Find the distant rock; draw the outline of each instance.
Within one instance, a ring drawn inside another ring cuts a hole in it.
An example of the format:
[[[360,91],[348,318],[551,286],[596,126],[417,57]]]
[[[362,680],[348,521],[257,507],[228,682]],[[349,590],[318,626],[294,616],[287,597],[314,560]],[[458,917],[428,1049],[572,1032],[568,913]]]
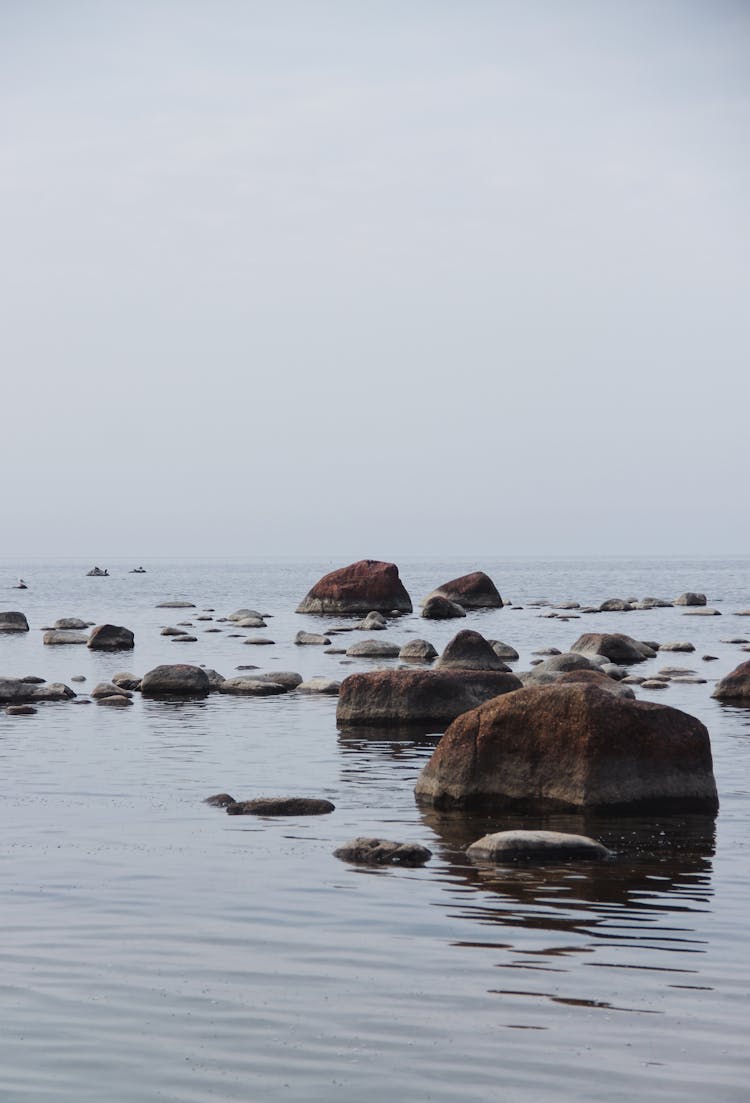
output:
[[[647,809],[716,812],[718,804],[708,732],[700,721],[669,706],[617,697],[596,685],[575,682],[524,689],[496,698],[454,720],[419,776],[415,792],[420,801],[443,809],[449,807],[529,810],[586,808],[617,812]]]
[[[714,661],[718,661],[718,657],[708,654],[702,655],[702,661],[708,661],[706,662]]]
[[[421,616],[426,619],[441,620],[456,618],[461,618],[466,616],[465,610],[458,604],[440,594],[434,594],[427,598],[422,608]]]
[[[233,695],[263,697],[283,694],[288,692],[288,687],[282,684],[259,678],[243,677],[225,679],[218,687],[218,693]]]
[[[227,813],[231,815],[290,816],[327,814],[334,811],[335,807],[333,803],[324,799],[300,797],[276,797],[272,798],[258,798],[251,800],[235,802],[226,806]]]
[[[668,681],[657,678],[650,678],[645,680],[641,683],[642,689],[659,690],[668,688]]]
[[[273,671],[252,676],[256,680],[272,682],[281,685],[289,690],[299,687],[303,681],[302,675],[297,672],[289,671]]]
[[[132,692],[111,682],[103,682],[96,685],[90,694],[92,698],[96,700],[111,696],[121,695],[127,697],[132,697]]]
[[[459,605],[464,609],[501,608],[503,604],[501,596],[495,585],[489,576],[481,571],[476,571],[449,581],[435,588],[425,600],[424,605],[435,595],[440,595]]]
[[[172,637],[172,642],[185,643],[193,643],[197,642],[197,637],[194,636],[187,633],[183,633]]]
[[[156,608],[178,609],[183,608],[196,608],[195,604],[187,601],[174,600],[172,601],[163,601],[157,604]]]
[[[29,627],[26,616],[22,612],[12,611],[0,612],[0,632],[29,632]]]
[[[187,697],[203,697],[209,694],[210,685],[206,671],[197,666],[182,664],[164,664],[156,667],[144,675],[141,684],[141,691],[144,696]]]
[[[387,622],[380,612],[373,610],[356,626],[358,630],[371,631],[378,631],[387,629]]]
[[[633,608],[637,610],[648,610],[656,608],[665,608],[673,606],[673,602],[663,599],[651,597],[646,597],[634,603]]]
[[[496,862],[539,861],[579,859],[590,860],[605,860],[613,858],[614,854],[600,843],[586,836],[541,830],[511,830],[485,835],[467,848],[467,855],[474,860]]]
[[[87,577],[108,577],[108,569],[100,569],[97,565],[87,572]]]
[[[342,682],[322,677],[316,677],[301,682],[298,686],[298,692],[308,694],[315,694],[329,696],[338,696]]]
[[[67,645],[86,645],[88,641],[88,636],[82,633],[76,631],[60,630],[48,630],[43,635],[42,639],[44,645],[52,646]]]
[[[294,640],[295,645],[314,645],[325,646],[330,645],[331,641],[329,637],[325,635],[303,631],[298,631]]]
[[[61,683],[47,683],[41,684],[17,678],[0,678],[0,704],[30,703],[48,701],[62,701],[75,698],[75,693],[71,688]]]
[[[54,622],[53,629],[60,630],[86,630],[89,626],[89,622],[76,617],[68,617],[59,619]]]
[[[705,608],[697,608],[691,609],[682,614],[685,616],[717,616],[722,615],[718,609],[707,607]]]
[[[87,646],[92,650],[109,651],[134,649],[134,633],[125,627],[108,624],[103,624],[93,628],[89,636]]]
[[[686,592],[682,594],[673,601],[674,606],[705,606],[707,601],[705,593]]]
[[[211,806],[225,808],[230,804],[236,803],[235,798],[227,793],[218,793],[207,798],[202,802]]]
[[[6,714],[10,716],[25,716],[34,715],[37,713],[37,709],[33,706],[29,704],[18,704],[16,705],[8,705],[5,709]]]
[[[237,623],[243,620],[252,619],[265,619],[264,614],[252,609],[242,608],[229,615],[226,619],[231,622]]]
[[[607,600],[600,605],[599,610],[601,612],[619,612],[632,611],[633,605],[629,602],[623,599],[617,598],[613,598]]]
[[[97,705],[119,708],[132,706],[133,702],[130,697],[123,694],[115,694],[102,697],[97,700]]]
[[[588,633],[579,637],[571,647],[571,651],[587,655],[603,655],[612,662],[625,665],[644,661],[649,658],[655,657],[656,652],[645,644],[621,633]]]
[[[334,856],[342,860],[357,864],[374,865],[397,865],[411,867],[423,866],[432,856],[432,852],[419,844],[399,842],[379,838],[359,837],[348,842],[334,851]]]
[[[729,701],[740,704],[750,704],[750,660],[741,664],[719,681],[712,696],[721,701]]]
[[[161,629],[160,635],[168,637],[174,636],[173,637],[181,636],[189,634],[182,628],[171,626],[166,626]]]
[[[114,675],[111,680],[113,685],[120,689],[131,691],[136,691],[140,689],[141,683],[141,678],[129,672],[119,672]]]
[[[695,647],[690,641],[679,641],[675,642],[660,643],[659,647],[659,651],[674,652],[680,652],[689,653],[695,651]]]
[[[357,562],[329,573],[317,582],[297,608],[297,613],[326,614],[366,614],[374,609],[384,614],[393,611],[412,613],[412,603],[399,577],[398,569],[395,564],[367,559]]]
[[[515,675],[494,671],[422,670],[402,668],[352,674],[342,681],[337,710],[337,722],[341,725],[397,726],[403,724],[434,724],[440,728],[462,713],[491,698],[521,688],[522,683]]]
[[[377,658],[394,658],[398,657],[400,650],[398,645],[382,640],[364,640],[351,645],[346,651],[346,655],[350,657]]]
[[[401,647],[398,657],[403,661],[409,662],[428,663],[432,662],[437,657],[438,653],[434,646],[428,641],[420,639],[415,639],[408,642]]]
[[[267,638],[259,637],[250,637],[243,641],[245,645],[260,646],[271,646],[276,642]]]
[[[267,622],[262,617],[254,616],[247,616],[233,622],[239,627],[244,628],[258,629],[267,627]]]
[[[509,671],[509,669],[498,656],[491,644],[478,632],[471,630],[462,630],[448,643],[435,665],[435,669],[461,669]]]
[[[519,660],[519,654],[516,649],[504,642],[488,638],[488,642],[501,660],[505,662],[513,662]]]

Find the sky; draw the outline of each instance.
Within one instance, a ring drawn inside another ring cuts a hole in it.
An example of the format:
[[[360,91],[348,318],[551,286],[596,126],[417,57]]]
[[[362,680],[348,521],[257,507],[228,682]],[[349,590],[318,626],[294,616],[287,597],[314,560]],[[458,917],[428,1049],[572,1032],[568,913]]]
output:
[[[0,441],[1,553],[28,556],[311,555],[682,555],[750,553],[750,417],[750,3],[721,0],[453,0],[243,0],[66,0],[0,0],[0,316],[3,426]]]

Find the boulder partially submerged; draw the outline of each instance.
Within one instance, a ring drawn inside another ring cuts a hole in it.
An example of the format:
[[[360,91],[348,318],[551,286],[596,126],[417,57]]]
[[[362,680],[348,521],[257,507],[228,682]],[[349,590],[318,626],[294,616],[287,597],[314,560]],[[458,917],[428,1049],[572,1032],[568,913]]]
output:
[[[423,604],[435,594],[439,594],[460,605],[465,609],[499,608],[504,605],[500,594],[491,578],[484,571],[476,571],[451,580],[435,588]]]
[[[474,860],[495,862],[540,861],[578,859],[596,860],[611,859],[614,854],[600,843],[586,836],[543,830],[509,830],[486,835],[467,847],[467,855]]]
[[[719,681],[712,696],[719,700],[732,702],[740,704],[750,704],[750,660],[741,664]]]
[[[713,813],[718,807],[709,736],[702,722],[685,713],[656,703],[619,698],[593,684],[571,683],[527,688],[495,699],[453,721],[420,775],[414,792],[421,801],[438,807],[545,808],[634,811],[646,808]]]
[[[6,704],[62,701],[75,698],[76,694],[71,688],[62,683],[40,683],[19,678],[0,678],[0,703]]]
[[[152,669],[143,676],[141,683],[141,691],[144,696],[161,697],[203,697],[208,695],[210,688],[209,678],[204,669],[197,666],[186,664],[164,664]]]
[[[432,851],[418,844],[371,837],[357,837],[334,851],[334,856],[342,860],[357,864],[374,865],[398,865],[412,867],[424,865],[432,856]]]
[[[337,710],[337,722],[342,725],[396,726],[413,723],[434,723],[441,727],[461,714],[494,697],[521,688],[521,682],[515,675],[498,671],[444,670],[412,670],[403,668],[352,674],[342,681]]]
[[[17,611],[4,611],[0,613],[0,632],[29,632],[29,627],[28,622],[24,613]]]
[[[466,617],[466,613],[462,606],[441,594],[433,594],[426,599],[422,608],[421,616],[426,619],[441,620]]]
[[[412,612],[412,603],[400,579],[397,566],[392,563],[366,559],[331,572],[317,582],[298,606],[297,613],[320,614],[366,614],[372,611],[388,613],[394,610],[406,613]]]
[[[449,642],[435,664],[435,669],[460,669],[509,671],[509,669],[499,657],[490,642],[479,633],[472,630],[462,630]]]
[[[316,815],[327,814],[335,810],[335,805],[330,801],[318,798],[298,797],[274,797],[270,798],[260,798],[244,801],[237,801],[226,805],[226,812],[231,815],[287,816],[298,815]]]
[[[134,633],[126,627],[109,624],[103,624],[93,628],[89,636],[87,645],[89,649],[105,651],[129,650],[134,648]]]
[[[569,650],[585,655],[602,655],[614,663],[626,665],[642,662],[649,658],[655,657],[656,651],[644,643],[622,633],[586,633],[579,637]]]

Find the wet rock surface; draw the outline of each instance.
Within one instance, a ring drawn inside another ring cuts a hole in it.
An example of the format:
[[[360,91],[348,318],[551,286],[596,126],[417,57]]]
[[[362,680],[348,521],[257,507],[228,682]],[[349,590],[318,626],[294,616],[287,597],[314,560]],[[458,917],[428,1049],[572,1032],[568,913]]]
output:
[[[351,840],[334,851],[334,856],[344,861],[353,863],[378,866],[387,865],[398,865],[412,867],[423,866],[432,856],[432,851],[416,843],[403,842],[371,837],[360,837]]]

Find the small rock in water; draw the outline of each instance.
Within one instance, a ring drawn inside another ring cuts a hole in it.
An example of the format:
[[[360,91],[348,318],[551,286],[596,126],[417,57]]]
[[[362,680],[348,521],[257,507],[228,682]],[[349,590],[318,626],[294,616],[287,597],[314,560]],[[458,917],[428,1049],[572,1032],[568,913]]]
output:
[[[719,657],[708,654],[702,656],[702,660],[707,662],[712,661],[717,661]]]
[[[340,690],[341,682],[335,680],[322,677],[317,677],[301,682],[297,687],[299,692],[303,693],[333,696],[337,696]]]
[[[211,806],[224,808],[231,804],[236,803],[235,799],[227,793],[218,793],[207,798],[202,802]]]
[[[533,651],[531,654],[541,656],[553,656],[563,654],[560,650],[554,647],[547,647],[545,648],[541,648]]]
[[[689,610],[682,615],[686,616],[717,616],[722,615],[720,611],[714,608],[707,607],[705,608],[698,608]]]
[[[415,867],[423,865],[432,857],[432,852],[419,844],[398,842],[379,838],[359,837],[348,842],[334,851],[334,856],[342,860],[358,864],[375,865],[397,865]]]
[[[70,680],[73,682],[84,682],[86,681],[86,677],[82,675],[75,675],[77,676],[72,676]]]
[[[241,664],[236,667],[237,670],[258,670],[259,668],[258,666],[251,664]]]
[[[244,639],[244,644],[248,645],[263,646],[271,646],[276,642],[268,638],[256,637]]]
[[[572,859],[577,858],[601,860],[614,858],[613,853],[594,839],[584,836],[551,831],[511,830],[486,835],[467,848],[467,855],[474,859],[499,862],[526,860]]]
[[[99,706],[120,707],[124,707],[131,706],[134,702],[127,696],[119,694],[100,698],[97,702]]]
[[[314,815],[327,814],[334,811],[335,807],[333,803],[324,799],[300,797],[278,797],[276,798],[257,798],[252,800],[235,802],[226,806],[227,813],[231,815],[259,815],[263,816],[288,815]]]
[[[660,651],[666,651],[690,653],[694,651],[696,647],[690,642],[685,641],[681,642],[674,642],[662,643],[658,646]]]
[[[258,678],[247,678],[239,677],[224,680],[217,688],[221,694],[263,697],[277,695],[287,692],[289,687],[278,683]]]
[[[172,637],[172,642],[190,643],[197,642],[197,637],[187,634],[183,634]]]
[[[281,685],[288,689],[295,689],[303,682],[303,678],[299,673],[290,671],[275,671],[254,676],[256,680],[271,682]]]
[[[87,645],[89,649],[104,651],[127,650],[134,649],[134,633],[126,627],[110,624],[102,624],[93,628],[89,636]]]
[[[399,656],[400,648],[396,645],[387,641],[371,640],[363,640],[349,647],[346,652],[347,656],[352,657],[381,658],[394,658]]]
[[[98,700],[111,696],[115,696],[120,695],[128,697],[132,697],[132,692],[116,685],[111,682],[97,684],[91,692],[91,697]]]
[[[462,606],[447,598],[436,594],[427,599],[422,609],[421,616],[426,619],[448,619],[465,617],[466,613]]]
[[[43,636],[43,644],[48,646],[71,645],[86,645],[88,641],[88,637],[81,632],[69,630],[47,630]]]
[[[488,642],[500,659],[506,662],[513,662],[519,660],[519,654],[516,649],[504,642],[488,638]]]
[[[119,672],[113,676],[111,680],[114,685],[119,688],[132,691],[139,690],[141,683],[141,678],[129,672]]]
[[[731,638],[723,638],[720,642],[727,644],[737,645],[741,645],[750,643],[749,639],[742,637],[733,637]]]
[[[168,637],[171,636],[180,636],[186,634],[184,630],[180,628],[172,626],[166,626],[161,629],[160,635]]]
[[[332,643],[329,637],[321,634],[298,631],[294,640],[295,645],[316,645],[327,646]]]
[[[644,680],[641,684],[642,689],[653,689],[655,690],[668,688],[668,684],[665,680],[652,678]]]
[[[0,632],[29,632],[29,627],[26,616],[22,612],[12,611],[0,612]]]
[[[266,621],[261,617],[252,617],[248,616],[234,621],[237,627],[258,629],[267,627]]]
[[[12,716],[27,716],[36,714],[37,709],[31,705],[27,704],[20,704],[16,705],[8,705],[5,710],[7,715]]]
[[[690,592],[686,592],[675,599],[673,604],[677,606],[706,606],[706,595],[702,593]]]
[[[410,641],[401,647],[398,657],[403,661],[425,663],[431,662],[437,657],[438,653],[434,646],[428,641],[421,639],[416,639]]]
[[[167,608],[171,609],[188,608],[194,608],[196,607],[194,603],[187,601],[174,600],[176,601],[164,601],[157,604],[156,608]]]
[[[380,612],[373,610],[360,622],[356,626],[358,630],[370,631],[374,630],[378,631],[387,629],[387,624],[385,618]]]
[[[54,622],[53,629],[64,630],[85,630],[89,625],[89,623],[79,618],[73,617],[66,618],[60,618]]]

